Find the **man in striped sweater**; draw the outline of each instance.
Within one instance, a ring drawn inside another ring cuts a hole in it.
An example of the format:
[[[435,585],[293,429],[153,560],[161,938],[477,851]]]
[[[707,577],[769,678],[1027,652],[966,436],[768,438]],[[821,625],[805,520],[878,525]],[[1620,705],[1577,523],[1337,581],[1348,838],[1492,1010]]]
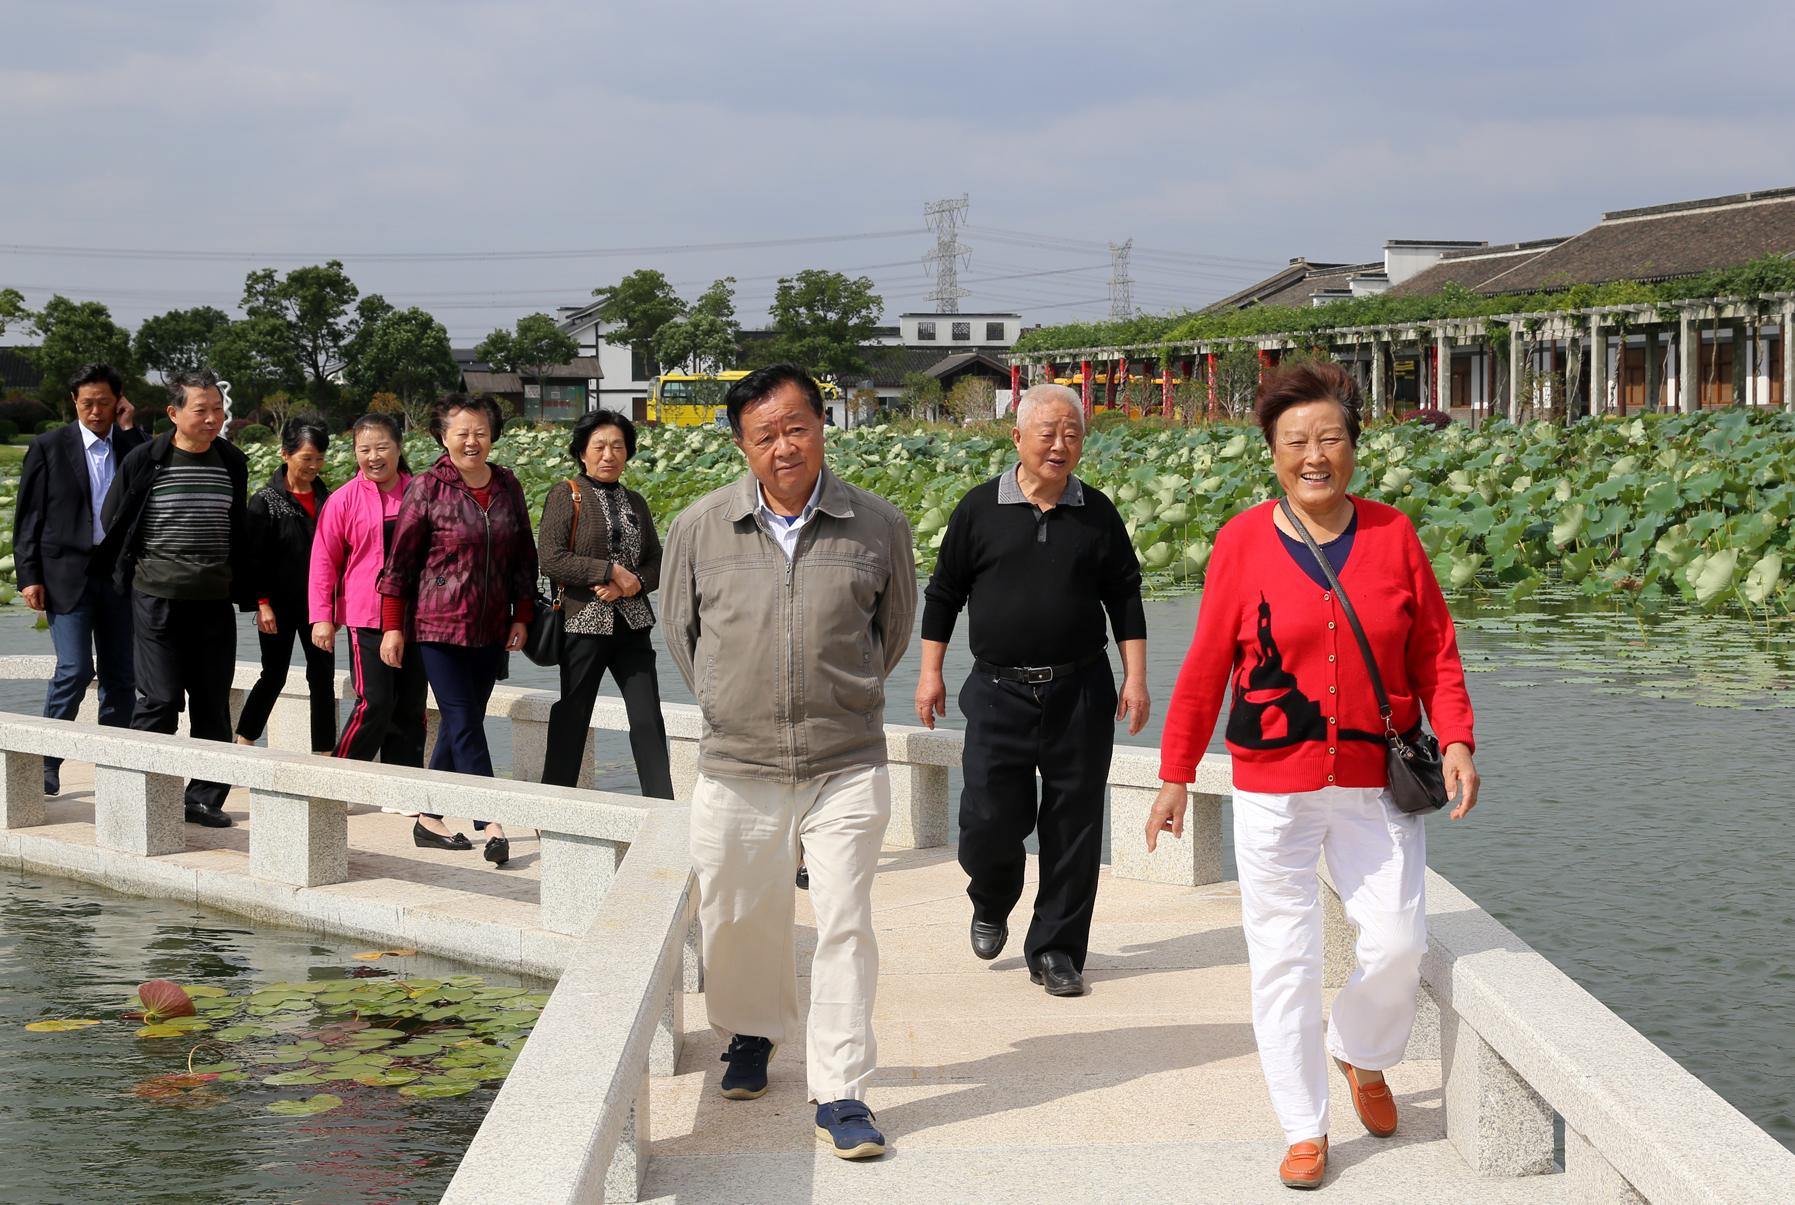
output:
[[[170,379],[168,415],[174,427],[126,456],[114,478],[101,513],[107,537],[90,566],[90,576],[110,577],[117,591],[130,599],[135,627],[134,663],[138,696],[131,728],[173,734],[184,706],[188,710],[193,738],[231,742],[230,690],[235,667],[236,623],[231,604],[253,608],[253,587],[240,563],[247,550],[243,525],[248,469],[245,454],[218,437],[228,416],[215,374],[191,369]],[[212,827],[227,827],[233,822],[221,809],[230,784],[195,779],[186,787],[186,820]]]

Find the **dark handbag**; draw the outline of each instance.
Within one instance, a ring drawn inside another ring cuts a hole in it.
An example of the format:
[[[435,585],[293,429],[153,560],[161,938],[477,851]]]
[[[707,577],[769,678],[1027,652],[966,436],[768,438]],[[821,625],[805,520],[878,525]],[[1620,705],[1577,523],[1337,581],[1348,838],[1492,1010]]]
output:
[[[1354,635],[1367,668],[1385,728],[1388,789],[1398,809],[1409,814],[1423,814],[1439,810],[1449,802],[1438,739],[1420,728],[1414,741],[1406,741],[1393,729],[1393,711],[1368,641],[1354,609],[1329,560],[1285,499],[1280,502],[1283,512],[1303,538],[1321,568],[1340,603]]]
[[[540,587],[536,588],[533,614],[522,649],[525,656],[536,665],[546,667],[560,665],[565,645],[565,618],[563,610],[565,587],[556,587],[551,583],[552,597],[544,594]],[[580,506],[580,493],[576,481],[571,478],[567,480],[572,492],[574,515],[569,540],[569,551],[573,549],[577,534]]]

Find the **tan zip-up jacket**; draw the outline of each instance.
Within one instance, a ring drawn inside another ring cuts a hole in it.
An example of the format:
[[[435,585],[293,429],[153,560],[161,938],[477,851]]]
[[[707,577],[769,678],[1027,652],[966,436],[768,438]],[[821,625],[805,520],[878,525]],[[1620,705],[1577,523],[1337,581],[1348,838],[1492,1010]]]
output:
[[[802,528],[790,562],[759,516],[757,483],[750,474],[688,506],[672,523],[662,561],[662,625],[670,655],[703,711],[698,770],[706,774],[797,782],[887,761],[883,728],[884,680],[900,661],[911,637],[917,593],[912,537],[906,517],[883,498],[842,482],[825,466],[816,509]]]

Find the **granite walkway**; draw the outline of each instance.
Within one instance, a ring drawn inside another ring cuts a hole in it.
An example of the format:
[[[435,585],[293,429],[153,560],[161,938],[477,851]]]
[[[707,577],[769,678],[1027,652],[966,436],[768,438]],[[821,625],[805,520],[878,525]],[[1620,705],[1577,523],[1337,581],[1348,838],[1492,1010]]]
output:
[[[798,1202],[952,1205],[977,1202],[1289,1202],[1274,1173],[1285,1146],[1272,1112],[1253,1043],[1236,885],[1180,888],[1103,877],[1083,998],[1058,1000],[1030,983],[1019,951],[1027,904],[1011,917],[1012,946],[994,963],[978,962],[968,949],[965,880],[950,850],[887,850],[873,892],[883,967],[875,1016],[882,1064],[867,1095],[891,1146],[884,1158],[854,1165],[839,1160],[815,1143],[801,1048],[782,1047],[771,1064],[772,1091],[755,1102],[725,1101],[718,1092],[723,1044],[705,1025],[703,995],[686,997],[687,1041],[678,1077],[653,1083],[652,1156],[644,1198],[669,1205],[751,1205]],[[1390,1072],[1404,1125],[1396,1139],[1375,1140],[1358,1124],[1336,1071],[1332,1155],[1324,1199],[1339,1202],[1548,1203],[1563,1200],[1562,1176],[1481,1181],[1444,1138],[1439,1062],[1417,1060]],[[815,936],[805,894],[799,892],[800,975]]]

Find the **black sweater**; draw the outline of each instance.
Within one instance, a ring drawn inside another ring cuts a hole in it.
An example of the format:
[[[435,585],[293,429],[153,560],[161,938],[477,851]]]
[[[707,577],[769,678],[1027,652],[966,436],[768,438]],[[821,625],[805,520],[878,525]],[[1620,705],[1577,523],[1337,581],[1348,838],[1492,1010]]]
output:
[[[976,658],[1013,667],[1066,664],[1103,649],[1106,611],[1118,642],[1146,637],[1139,564],[1120,513],[1105,494],[1082,482],[1083,505],[1059,504],[1040,516],[1030,503],[998,503],[1000,477],[969,490],[950,516],[926,598],[920,638],[945,643],[950,640],[959,611],[970,604],[970,648]]]

